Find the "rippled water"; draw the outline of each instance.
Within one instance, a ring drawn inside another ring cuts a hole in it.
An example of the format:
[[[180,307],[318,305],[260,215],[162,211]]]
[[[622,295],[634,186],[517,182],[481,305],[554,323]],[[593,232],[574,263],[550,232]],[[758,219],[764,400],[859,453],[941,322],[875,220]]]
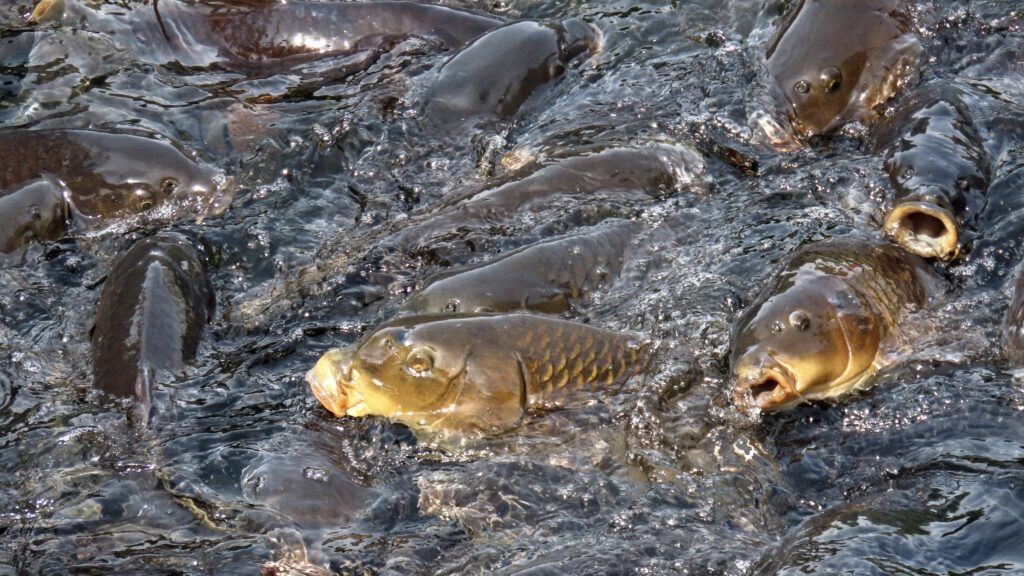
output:
[[[410,39],[351,76],[310,85],[303,74],[345,67],[344,58],[329,58],[255,78],[224,69],[180,66],[133,53],[131,43],[76,23],[25,29],[30,2],[18,0],[0,5],[0,121],[4,129],[58,127],[143,128],[180,143],[232,174],[242,188],[224,217],[172,226],[199,239],[210,257],[218,313],[189,372],[165,379],[158,424],[145,431],[131,428],[125,410],[93,391],[89,335],[102,282],[118,255],[151,230],[121,228],[29,248],[23,261],[0,270],[0,573],[253,574],[266,562],[301,558],[340,573],[718,574],[1024,574],[1024,386],[999,358],[999,328],[1024,251],[1024,42],[1021,7],[1011,0],[922,2],[912,6],[924,53],[911,84],[955,81],[965,89],[994,164],[994,179],[972,250],[944,270],[954,286],[937,306],[915,318],[916,343],[909,359],[884,371],[872,389],[841,401],[758,418],[735,413],[727,398],[730,324],[790,251],[806,241],[840,235],[875,235],[887,185],[880,157],[864,152],[859,125],[795,151],[774,151],[757,127],[773,110],[765,85],[763,54],[781,5],[746,0],[674,2],[456,3],[512,20],[581,17],[604,32],[604,50],[530,100],[514,120],[443,135],[417,115],[428,80],[447,55]],[[620,278],[578,317],[598,326],[642,332],[663,344],[654,372],[617,394],[529,417],[521,428],[454,453],[418,442],[408,430],[377,419],[334,418],[313,398],[302,377],[326,348],[350,342],[392,314],[409,292],[444,266],[432,261],[380,261],[338,258],[367,249],[368,232],[430,205],[456,189],[503,173],[502,159],[588,147],[675,141],[692,144],[706,156],[708,189],[657,200],[557,206],[523,221],[518,233],[491,238],[453,263],[471,262],[614,215],[625,214],[650,224]],[[320,286],[264,309],[251,304],[305,265],[345,261]],[[96,5],[109,13],[134,1]]]

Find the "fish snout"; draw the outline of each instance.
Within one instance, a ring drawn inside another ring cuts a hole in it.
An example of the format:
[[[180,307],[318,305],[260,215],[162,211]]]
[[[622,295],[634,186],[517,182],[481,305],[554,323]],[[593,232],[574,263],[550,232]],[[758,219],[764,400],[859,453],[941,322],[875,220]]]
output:
[[[586,22],[574,18],[562,21],[564,32],[560,48],[563,60],[568,61],[582,54],[593,55],[599,53],[603,45],[603,34],[600,29]]]
[[[940,260],[952,259],[959,252],[959,243],[958,226],[952,209],[944,202],[934,199],[917,199],[897,203],[887,216],[884,225],[884,231],[906,249],[924,258],[936,258]]]
[[[326,408],[337,416],[344,416],[351,403],[347,390],[350,383],[351,369],[354,354],[350,349],[335,348],[327,351],[307,373],[305,378],[317,400]]]
[[[779,409],[799,396],[796,379],[786,367],[768,356],[762,355],[751,361],[741,361],[733,371],[734,381],[732,392],[733,401],[742,410],[748,410],[754,407],[767,411]]]

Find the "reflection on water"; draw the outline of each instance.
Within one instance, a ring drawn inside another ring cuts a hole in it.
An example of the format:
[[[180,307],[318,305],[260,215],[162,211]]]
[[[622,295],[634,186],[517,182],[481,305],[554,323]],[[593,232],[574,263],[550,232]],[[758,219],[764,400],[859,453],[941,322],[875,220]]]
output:
[[[514,117],[442,132],[421,119],[422,100],[450,51],[420,38],[403,38],[367,57],[344,52],[279,65],[269,74],[148,57],[89,18],[24,28],[32,4],[21,0],[0,5],[0,121],[4,129],[85,128],[156,133],[234,177],[237,193],[223,216],[173,225],[207,251],[218,308],[195,360],[185,372],[162,375],[150,430],[132,428],[127,409],[92,389],[90,330],[105,277],[121,253],[158,228],[125,227],[28,246],[0,275],[0,573],[253,574],[265,564],[275,571],[417,574],[501,573],[872,574],[1021,573],[1024,569],[1024,389],[998,357],[1000,325],[1023,254],[1019,194],[1024,171],[1024,43],[1019,6],[1005,0],[919,2],[912,9],[923,62],[913,82],[959,81],[993,163],[992,183],[972,246],[944,270],[954,290],[914,324],[919,343],[906,361],[884,369],[873,388],[836,404],[816,404],[761,418],[736,412],[727,399],[730,326],[788,254],[805,242],[849,234],[876,235],[887,185],[882,156],[864,151],[858,125],[801,149],[763,130],[776,121],[762,62],[780,6],[746,1],[542,3],[452,3],[510,20],[579,18],[602,29],[602,50],[529,98]],[[407,296],[436,274],[573,231],[585,231],[609,218],[632,218],[644,229],[618,274],[565,316],[609,329],[637,331],[661,343],[654,371],[616,393],[528,416],[520,427],[451,452],[418,440],[409,430],[379,419],[336,418],[316,402],[302,377],[326,349],[351,343],[396,312]],[[472,245],[443,237],[446,258],[379,257],[374,240],[464,187],[478,185],[526,161],[586,150],[679,142],[702,153],[708,187],[698,193],[533,206],[510,226],[483,228]],[[297,286],[266,314],[254,318],[246,305],[276,286]],[[102,22],[144,2],[82,4]],[[327,270],[307,287],[298,271]]]

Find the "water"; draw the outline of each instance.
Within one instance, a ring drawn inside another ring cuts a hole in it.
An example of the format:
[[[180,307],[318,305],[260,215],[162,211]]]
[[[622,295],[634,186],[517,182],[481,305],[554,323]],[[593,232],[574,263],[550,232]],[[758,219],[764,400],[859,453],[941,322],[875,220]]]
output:
[[[154,231],[120,228],[34,247],[0,274],[0,573],[253,574],[265,563],[307,561],[344,574],[566,574],[1013,574],[1024,572],[1024,386],[999,359],[999,328],[1024,251],[1019,194],[1024,175],[1024,40],[1020,7],[1008,0],[921,2],[912,7],[925,53],[910,84],[954,80],[965,87],[994,165],[994,180],[971,252],[944,270],[953,288],[931,309],[914,319],[917,340],[908,360],[883,371],[872,389],[841,401],[758,418],[734,412],[727,398],[730,325],[789,252],[802,243],[841,234],[874,235],[887,185],[880,157],[863,152],[858,125],[797,151],[772,149],[761,125],[772,113],[762,55],[781,7],[775,2],[458,2],[459,6],[516,19],[582,17],[604,31],[604,50],[532,99],[514,119],[451,136],[424,125],[418,101],[445,54],[417,40],[402,41],[357,73],[310,86],[305,73],[346,69],[352,60],[333,56],[256,77],[221,67],[188,67],[147,57],[126,41],[78,23],[24,30],[28,1],[0,6],[0,120],[5,128],[130,127],[157,132],[234,175],[241,189],[224,217],[172,226],[199,239],[209,253],[219,309],[198,358],[185,374],[166,376],[159,424],[144,432],[130,427],[125,409],[92,391],[89,334],[104,275],[132,242]],[[707,187],[645,202],[562,204],[526,219],[514,234],[492,237],[454,262],[473,262],[610,215],[629,215],[650,225],[625,272],[576,319],[658,338],[664,350],[652,374],[614,395],[529,417],[521,428],[452,453],[379,419],[336,419],[316,403],[302,377],[326,348],[350,342],[395,312],[407,293],[444,266],[432,260],[360,259],[373,229],[397,223],[464,185],[503,173],[502,161],[576,148],[656,142],[690,142],[705,154]],[[253,301],[306,265],[337,264],[319,288],[254,314]]]

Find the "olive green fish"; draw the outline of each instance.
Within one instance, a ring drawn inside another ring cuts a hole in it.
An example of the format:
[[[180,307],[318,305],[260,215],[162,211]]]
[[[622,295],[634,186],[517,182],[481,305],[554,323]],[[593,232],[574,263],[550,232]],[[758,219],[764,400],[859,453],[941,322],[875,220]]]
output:
[[[410,297],[399,310],[399,315],[413,315],[470,312],[502,312],[525,310],[557,314],[566,312],[578,303],[588,301],[592,291],[619,273],[628,244],[639,225],[629,221],[619,221],[610,226],[603,226],[589,232],[534,244],[483,263],[467,267],[444,275]]]
[[[780,27],[767,52],[767,66],[774,94],[787,113],[796,132],[805,136],[824,134],[850,121],[868,120],[874,117],[874,107],[891,97],[907,69],[915,62],[921,47],[899,11],[899,0],[801,0]]]
[[[335,348],[325,353],[306,377],[316,398],[336,416],[382,416],[421,431],[496,432],[515,426],[527,410],[538,407],[557,406],[575,391],[612,388],[646,369],[653,349],[650,342],[634,334],[620,333],[562,320],[522,314],[443,317],[413,317],[388,323],[349,348]]]
[[[731,361],[734,401],[742,408],[756,406],[763,410],[783,409],[805,401],[837,397],[859,387],[885,363],[884,355],[896,345],[901,320],[907,312],[923,307],[939,290],[941,283],[923,260],[895,245],[853,240],[833,240],[801,248],[787,260],[771,283],[734,325]]]

